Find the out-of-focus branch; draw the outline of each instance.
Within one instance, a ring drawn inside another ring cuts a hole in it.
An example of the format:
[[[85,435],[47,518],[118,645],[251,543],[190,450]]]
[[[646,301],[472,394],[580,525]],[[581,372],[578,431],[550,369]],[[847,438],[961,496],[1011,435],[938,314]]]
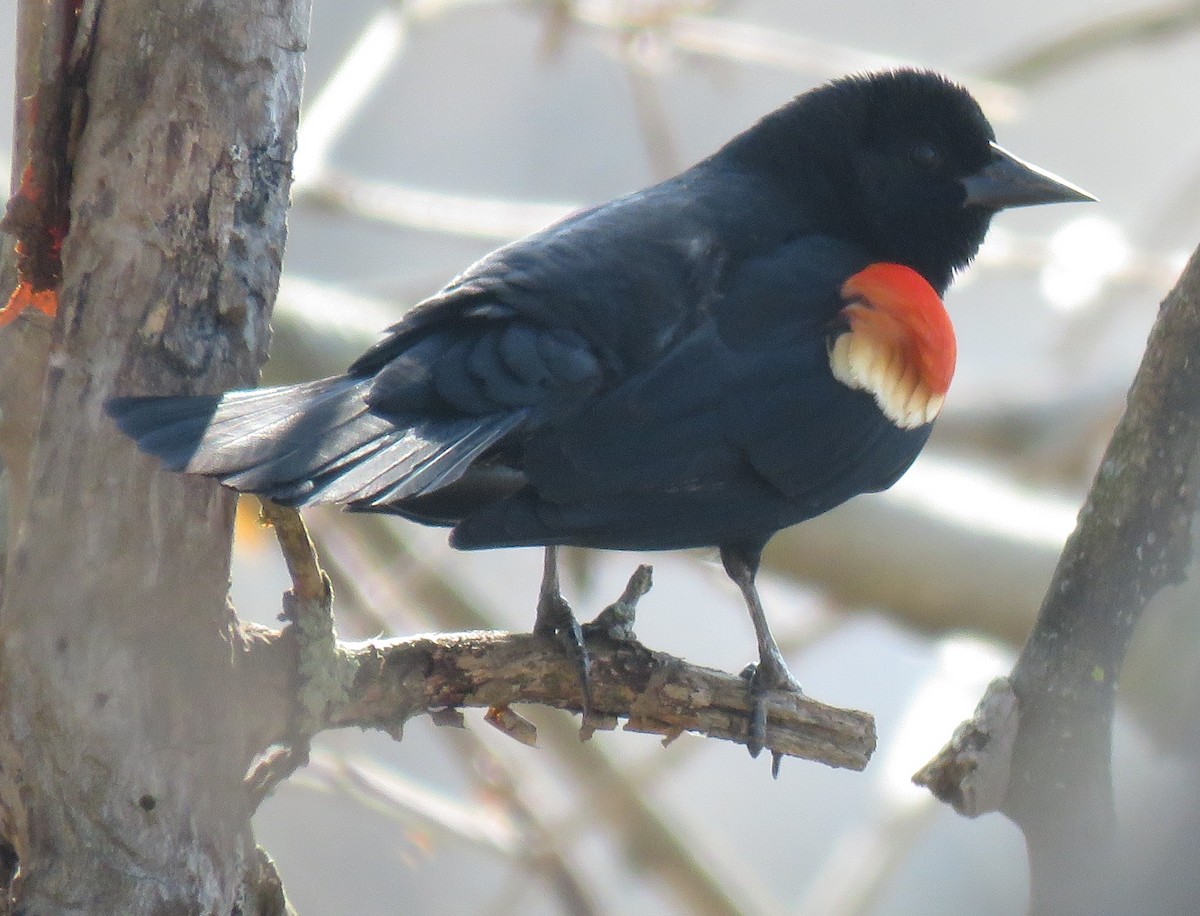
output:
[[[1053,568],[1056,548],[1048,543],[961,524],[886,494],[852,502],[824,516],[778,533],[766,550],[764,568],[821,589],[830,598],[846,608],[881,608],[907,625],[929,632],[969,629],[992,636],[1010,644],[1019,644],[1029,632],[1037,605]],[[932,578],[929,569],[940,571]]]
[[[1022,51],[1011,58],[993,66],[986,71],[990,79],[1014,84],[1027,85],[1042,81],[1064,70],[1079,66],[1094,58],[1121,48],[1181,38],[1200,27],[1200,5],[1193,0],[1181,0],[1154,7],[1137,9],[1118,14],[1106,13],[1085,23],[1073,31]]]
[[[650,172],[655,180],[662,180],[677,172],[685,166],[670,126],[670,117],[662,96],[659,83],[649,69],[643,55],[638,53],[634,38],[622,44],[621,57],[624,71],[630,83],[632,101],[640,133],[650,166]]]
[[[301,188],[320,176],[326,168],[333,147],[373,92],[387,71],[398,59],[404,47],[406,31],[404,20],[398,5],[385,4],[375,14],[349,50],[341,59],[338,66],[303,111],[293,172],[294,188]]]
[[[368,180],[329,169],[293,189],[296,204],[312,205],[390,226],[433,232],[442,232],[497,241],[507,241],[533,232],[579,208],[573,203],[524,202],[430,191],[392,183]]]
[[[1111,772],[1111,734],[1117,680],[1133,630],[1147,602],[1165,586],[1182,582],[1190,559],[1200,468],[1200,249],[1163,304],[1129,396],[1128,407],[1113,436],[1075,530],[1063,551],[1033,632],[1010,677],[994,683],[973,720],[962,725],[952,741],[915,779],[971,816],[998,808],[1019,825],[1027,838],[1031,868],[1033,913],[1091,913],[1112,879],[1114,826]]]

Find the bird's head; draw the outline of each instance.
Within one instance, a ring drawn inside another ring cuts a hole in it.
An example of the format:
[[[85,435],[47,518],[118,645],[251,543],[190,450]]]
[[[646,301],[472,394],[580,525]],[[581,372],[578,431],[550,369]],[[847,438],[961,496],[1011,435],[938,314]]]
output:
[[[821,229],[852,238],[868,249],[873,259],[907,264],[922,273],[936,289],[943,292],[955,270],[963,268],[979,249],[992,216],[1001,209],[1045,203],[1093,200],[1086,192],[1011,155],[996,143],[994,131],[969,91],[937,73],[906,69],[843,78],[812,90],[767,117],[731,144],[750,152],[799,201]]]

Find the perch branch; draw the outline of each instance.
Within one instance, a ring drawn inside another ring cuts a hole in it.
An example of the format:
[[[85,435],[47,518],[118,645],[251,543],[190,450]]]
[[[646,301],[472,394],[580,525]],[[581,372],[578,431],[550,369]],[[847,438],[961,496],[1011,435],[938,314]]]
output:
[[[295,585],[283,600],[289,626],[255,645],[254,654],[266,664],[274,658],[280,692],[299,690],[299,708],[285,738],[247,776],[247,791],[259,802],[284,778],[305,762],[309,738],[325,728],[355,727],[379,729],[398,738],[409,718],[428,713],[440,724],[461,724],[460,707],[488,708],[488,721],[527,744],[536,741],[536,729],[509,707],[525,702],[580,712],[582,705],[577,670],[552,641],[532,634],[474,631],[350,645],[337,642],[330,607],[332,595],[302,523],[294,511],[271,506],[264,509],[275,524]],[[591,661],[593,703],[582,737],[626,719],[625,730],[661,735],[669,741],[686,731],[745,744],[750,713],[749,692],[744,679],[648,649],[631,636],[636,601],[650,588],[649,567],[638,567],[623,595],[583,629]],[[869,714],[832,707],[804,696],[779,692],[769,709],[766,747],[774,752],[857,770],[864,769],[875,747],[874,720]],[[307,594],[303,582],[324,584],[319,594]]]
[[[294,582],[294,591],[285,596],[285,618],[293,622],[278,638],[296,640],[302,711],[294,730],[309,737],[323,728],[358,727],[379,729],[398,737],[406,720],[425,712],[452,724],[461,722],[460,707],[486,707],[489,722],[516,739],[533,744],[537,730],[509,707],[519,703],[533,703],[576,711],[582,708],[577,671],[550,640],[537,636],[478,631],[351,645],[335,643],[328,579],[318,565],[315,550],[297,512],[264,502],[264,513],[274,524]],[[686,731],[745,744],[750,711],[749,692],[743,679],[647,649],[632,637],[636,603],[650,588],[650,569],[638,567],[621,597],[584,628],[594,678],[592,713],[584,724],[583,738],[626,719],[625,730],[657,734],[671,740]],[[858,770],[865,768],[875,745],[874,721],[869,714],[832,707],[803,696],[780,693],[770,706],[766,747],[779,753]],[[263,762],[249,778],[259,797],[304,761],[284,749]],[[317,580],[325,584],[319,595],[312,587]]]
[[[272,666],[278,692],[298,689],[307,697],[287,733],[246,778],[246,790],[257,804],[282,780],[305,763],[309,739],[323,729],[354,727],[379,729],[399,739],[405,723],[416,715],[429,714],[437,724],[462,725],[461,707],[486,707],[489,721],[524,743],[536,742],[535,727],[510,708],[514,704],[536,704],[578,712],[582,706],[577,669],[554,642],[541,636],[490,631],[472,631],[357,644],[335,644],[331,655],[326,637],[333,633],[328,601],[297,601],[290,592],[284,601],[293,625],[265,637],[261,632],[252,652],[254,667]],[[686,731],[745,745],[750,712],[749,692],[744,679],[651,650],[627,636],[633,604],[648,585],[648,568],[640,567],[622,598],[583,629],[592,664],[592,710],[581,736],[585,739],[598,729],[613,729],[622,718],[628,731],[659,735],[669,742]],[[876,745],[874,719],[867,713],[833,707],[804,696],[781,692],[771,699],[765,747],[773,752],[855,770],[864,769]],[[305,616],[329,621],[324,628],[298,625]]]
[[[1117,680],[1132,633],[1148,600],[1166,586],[1182,582],[1192,553],[1191,528],[1197,505],[1197,456],[1200,451],[1200,249],[1162,305],[1129,396],[1127,408],[1109,444],[1075,530],[1062,553],[1033,632],[1008,680],[994,684],[972,721],[959,728],[950,744],[914,778],[967,815],[1000,809],[1025,833],[1031,866],[1033,913],[1088,913],[1112,880],[1114,827],[1110,747]]]
[[[359,726],[399,734],[405,722],[416,715],[447,708],[480,707],[503,710],[515,703],[533,703],[574,711],[581,710],[577,671],[552,642],[538,635],[477,631],[363,644],[350,651],[358,666],[348,702],[331,712],[326,727]],[[648,649],[636,641],[616,641],[593,629],[586,638],[593,671],[591,728],[611,728],[624,718],[626,730],[672,738],[686,731],[745,744],[750,711],[749,692],[743,679]],[[863,770],[875,746],[874,724],[869,714],[835,708],[806,697],[780,696],[770,711],[766,747],[783,754],[819,761],[831,766]]]

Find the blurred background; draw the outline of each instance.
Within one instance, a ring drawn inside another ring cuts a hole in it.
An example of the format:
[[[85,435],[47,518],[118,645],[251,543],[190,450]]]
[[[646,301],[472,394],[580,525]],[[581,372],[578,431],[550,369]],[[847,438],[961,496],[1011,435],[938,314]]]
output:
[[[420,0],[315,2],[290,234],[267,381],[293,381],[339,371],[388,324],[478,256],[571,210],[640,187],[686,166],[797,93],[842,73],[912,62],[959,77],[980,97],[1005,147],[1088,188],[1101,203],[1002,214],[977,262],[947,295],[960,337],[959,372],[929,449],[900,484],[777,537],[762,582],[768,613],[799,679],[814,697],[876,714],[881,746],[864,775],[787,759],[778,782],[742,748],[683,736],[665,749],[651,737],[603,731],[582,745],[571,717],[532,709],[542,746],[531,750],[499,735],[470,710],[463,731],[415,720],[398,743],[376,733],[323,735],[310,763],[265,804],[255,823],[302,914],[831,914],[1022,914],[1026,901],[1022,836],[1001,816],[964,821],[908,783],[1021,646],[1123,401],[1156,310],[1200,236],[1200,4],[1082,0],[807,4],[788,0]],[[1199,622],[1194,584],[1162,593],[1148,611],[1125,671],[1116,749],[1119,813],[1127,830],[1128,900],[1114,901],[1114,913],[1200,913]],[[308,516],[335,584],[341,635],[356,639],[483,626],[528,629],[541,566],[538,550],[451,554],[442,533],[388,520],[315,511]],[[713,555],[655,555],[655,588],[639,607],[638,635],[651,647],[736,672],[756,654],[751,624]],[[287,581],[273,542],[250,522],[240,526],[232,595],[242,617],[273,622]],[[640,556],[571,552],[566,591],[585,619],[616,598]],[[10,172],[13,33],[0,24],[0,175]],[[15,22],[15,0],[0,0],[0,23]]]

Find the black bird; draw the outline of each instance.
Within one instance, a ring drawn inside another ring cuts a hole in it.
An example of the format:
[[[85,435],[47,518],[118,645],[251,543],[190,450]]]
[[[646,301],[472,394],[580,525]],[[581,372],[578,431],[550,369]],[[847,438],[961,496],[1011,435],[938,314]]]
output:
[[[771,635],[754,583],[762,549],[774,532],[822,513],[858,494],[886,489],[906,470],[926,442],[954,371],[954,334],[940,296],[979,248],[993,214],[1006,207],[1092,199],[1085,192],[1008,154],[968,91],[934,72],[901,70],[843,78],[802,94],[676,177],[569,217],[488,255],[408,313],[342,375],[304,384],[195,397],[117,398],[108,407],[121,429],[172,470],[211,476],[227,486],[296,506],[329,502],[452,528],[449,540],[459,549],[545,544],[548,562],[534,631],[557,635],[582,653],[578,625],[557,590],[555,545],[647,550],[717,546],[727,571],[743,594],[756,629],[760,659],[749,678],[755,706],[748,741],[753,754],[763,747],[767,691],[797,688]]]

